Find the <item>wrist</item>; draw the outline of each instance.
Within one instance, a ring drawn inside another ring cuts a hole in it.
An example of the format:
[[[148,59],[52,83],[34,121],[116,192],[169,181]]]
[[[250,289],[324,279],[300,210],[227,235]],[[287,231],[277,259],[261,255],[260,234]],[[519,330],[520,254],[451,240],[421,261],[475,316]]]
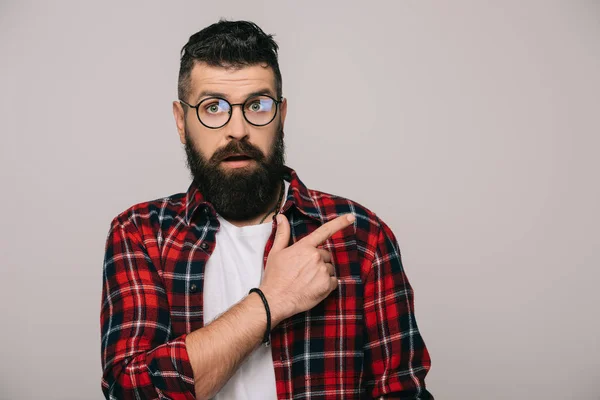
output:
[[[272,318],[269,304],[262,290],[257,288],[254,288],[249,291],[249,295],[255,292],[260,298],[266,313],[266,328],[264,332],[262,343],[269,346],[271,341],[270,336],[271,338],[272,324]]]
[[[273,328],[283,321],[285,319],[294,314],[289,311],[290,307],[288,307],[284,301],[282,301],[280,296],[274,294],[267,288],[259,287],[265,296],[270,308],[271,316],[271,328]]]

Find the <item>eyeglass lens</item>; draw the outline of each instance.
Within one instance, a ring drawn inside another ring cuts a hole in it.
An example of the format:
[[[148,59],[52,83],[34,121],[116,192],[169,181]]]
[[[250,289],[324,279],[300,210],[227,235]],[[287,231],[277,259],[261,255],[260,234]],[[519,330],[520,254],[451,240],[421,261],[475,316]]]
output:
[[[207,126],[216,128],[224,125],[229,121],[231,110],[231,104],[224,99],[216,98],[206,98],[198,105],[198,116],[203,124]],[[248,99],[243,105],[242,111],[247,120],[252,124],[260,126],[270,123],[274,117],[276,112],[276,105],[274,100],[267,96],[256,96]]]

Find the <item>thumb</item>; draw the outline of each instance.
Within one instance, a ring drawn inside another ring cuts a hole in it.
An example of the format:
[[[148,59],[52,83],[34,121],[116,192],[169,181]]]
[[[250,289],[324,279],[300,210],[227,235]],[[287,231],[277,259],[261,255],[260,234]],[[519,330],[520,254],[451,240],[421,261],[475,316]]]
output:
[[[278,214],[276,219],[277,221],[277,228],[273,246],[271,251],[279,251],[284,249],[288,247],[290,236],[290,227],[289,222],[287,218],[284,214]]]

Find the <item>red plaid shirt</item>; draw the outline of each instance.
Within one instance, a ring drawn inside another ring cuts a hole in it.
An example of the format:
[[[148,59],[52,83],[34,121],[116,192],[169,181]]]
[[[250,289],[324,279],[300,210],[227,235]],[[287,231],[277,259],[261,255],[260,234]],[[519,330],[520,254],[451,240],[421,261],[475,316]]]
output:
[[[311,310],[292,316],[272,330],[272,351],[278,399],[353,399],[374,398],[397,399],[433,399],[425,387],[424,379],[430,367],[430,358],[416,323],[413,304],[413,292],[404,271],[397,242],[390,228],[371,211],[345,198],[307,189],[292,169],[286,168],[290,187],[283,209],[291,224],[291,241],[295,242],[314,231],[321,224],[342,214],[353,213],[356,217],[354,224],[332,236],[322,247],[331,252],[339,283],[337,290]],[[186,334],[203,327],[203,288],[204,268],[215,246],[215,236],[220,226],[213,205],[205,201],[193,182],[187,193],[135,205],[114,219],[108,235],[104,263],[101,314],[102,389],[107,399],[195,399],[193,373],[185,344]],[[275,225],[273,221],[273,231],[266,245],[264,256],[265,264],[274,239]]]

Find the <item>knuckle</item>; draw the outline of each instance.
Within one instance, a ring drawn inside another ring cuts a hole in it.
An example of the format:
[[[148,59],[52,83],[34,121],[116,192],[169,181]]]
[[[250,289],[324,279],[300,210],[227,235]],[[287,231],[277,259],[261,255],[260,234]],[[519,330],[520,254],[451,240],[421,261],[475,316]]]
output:
[[[315,252],[311,254],[311,259],[312,257],[313,261],[317,262],[321,260],[321,254],[317,251],[315,251]]]

